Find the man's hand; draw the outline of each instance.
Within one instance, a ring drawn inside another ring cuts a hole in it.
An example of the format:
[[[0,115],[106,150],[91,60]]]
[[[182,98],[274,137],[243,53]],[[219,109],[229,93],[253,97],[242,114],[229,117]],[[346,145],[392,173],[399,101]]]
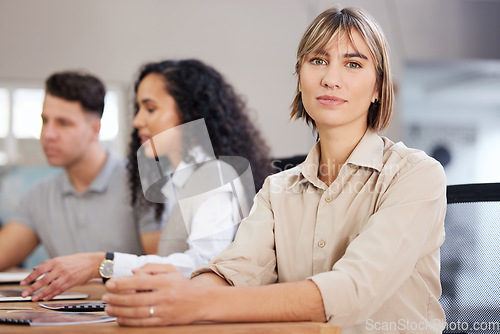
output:
[[[72,255],[58,257],[47,260],[38,266],[34,268],[32,273],[23,280],[20,284],[22,286],[32,283],[28,288],[23,291],[22,296],[26,297],[34,293],[40,289],[43,289],[32,296],[32,301],[45,300],[49,300],[70,288],[84,283],[93,278],[100,277],[98,270],[99,265],[106,255],[103,253],[80,253]],[[35,282],[34,281],[42,275],[45,275]]]

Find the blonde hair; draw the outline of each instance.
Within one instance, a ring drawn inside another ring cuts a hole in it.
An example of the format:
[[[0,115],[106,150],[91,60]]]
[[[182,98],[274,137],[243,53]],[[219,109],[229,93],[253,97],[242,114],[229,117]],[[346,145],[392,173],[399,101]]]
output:
[[[387,41],[382,30],[374,19],[364,10],[357,8],[344,8],[334,7],[324,11],[314,19],[304,34],[298,46],[295,70],[298,77],[295,97],[291,105],[290,120],[299,118],[298,114],[301,103],[301,96],[299,84],[300,80],[300,69],[307,56],[322,51],[333,38],[341,34],[346,34],[353,45],[352,30],[353,28],[362,36],[368,47],[375,64],[380,94],[378,111],[370,110],[367,119],[367,126],[376,131],[383,130],[389,125],[393,111],[394,89],[390,70],[389,49]],[[302,117],[309,124],[315,128],[315,122],[304,109]]]

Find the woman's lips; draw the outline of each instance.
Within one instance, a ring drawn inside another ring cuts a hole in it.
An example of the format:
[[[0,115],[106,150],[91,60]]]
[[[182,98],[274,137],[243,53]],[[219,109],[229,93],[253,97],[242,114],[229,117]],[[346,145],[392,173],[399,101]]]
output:
[[[140,141],[141,141],[141,145],[148,141],[150,138],[149,136],[141,135],[139,135]]]
[[[347,102],[348,101],[335,96],[324,95],[317,97],[317,101],[321,104],[328,107],[332,107],[339,106]]]

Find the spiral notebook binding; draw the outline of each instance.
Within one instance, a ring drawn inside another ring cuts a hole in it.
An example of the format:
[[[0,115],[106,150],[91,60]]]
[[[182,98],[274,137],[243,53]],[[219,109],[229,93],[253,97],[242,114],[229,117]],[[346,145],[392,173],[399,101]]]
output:
[[[31,325],[32,320],[24,319],[6,318],[0,318],[0,324],[7,324],[26,325]]]

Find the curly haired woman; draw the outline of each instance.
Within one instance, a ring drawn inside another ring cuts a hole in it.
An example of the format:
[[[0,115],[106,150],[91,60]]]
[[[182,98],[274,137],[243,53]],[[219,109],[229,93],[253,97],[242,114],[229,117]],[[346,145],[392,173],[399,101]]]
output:
[[[158,250],[158,256],[138,256],[116,253],[114,257],[114,277],[131,274],[131,270],[150,262],[171,264],[188,276],[195,269],[205,264],[229,245],[233,238],[240,220],[248,214],[248,209],[239,210],[237,200],[229,187],[222,187],[218,193],[207,193],[193,205],[185,205],[182,215],[178,203],[186,192],[193,196],[193,189],[207,189],[212,177],[208,174],[219,167],[220,160],[212,160],[215,156],[234,163],[230,157],[241,157],[248,160],[253,176],[252,184],[240,184],[247,195],[245,199],[250,205],[253,189],[260,189],[271,168],[268,148],[257,129],[250,120],[243,102],[233,89],[216,70],[198,60],[189,59],[180,61],[172,60],[146,64],[142,69],[135,84],[136,100],[136,113],[133,124],[135,128],[129,148],[129,182],[132,198],[132,204],[144,209],[153,206],[157,217],[165,223]],[[160,165],[176,174],[168,182],[163,171],[162,179],[166,182],[157,182],[148,189],[142,171],[150,169],[156,172],[156,160],[167,159]],[[168,129],[181,130],[181,138],[177,140]],[[154,154],[148,153],[148,143],[154,142]],[[232,173],[232,167],[224,164],[228,175]],[[203,237],[195,237],[201,229]],[[204,135],[205,126],[208,134]],[[146,148],[142,153],[141,147]]]

